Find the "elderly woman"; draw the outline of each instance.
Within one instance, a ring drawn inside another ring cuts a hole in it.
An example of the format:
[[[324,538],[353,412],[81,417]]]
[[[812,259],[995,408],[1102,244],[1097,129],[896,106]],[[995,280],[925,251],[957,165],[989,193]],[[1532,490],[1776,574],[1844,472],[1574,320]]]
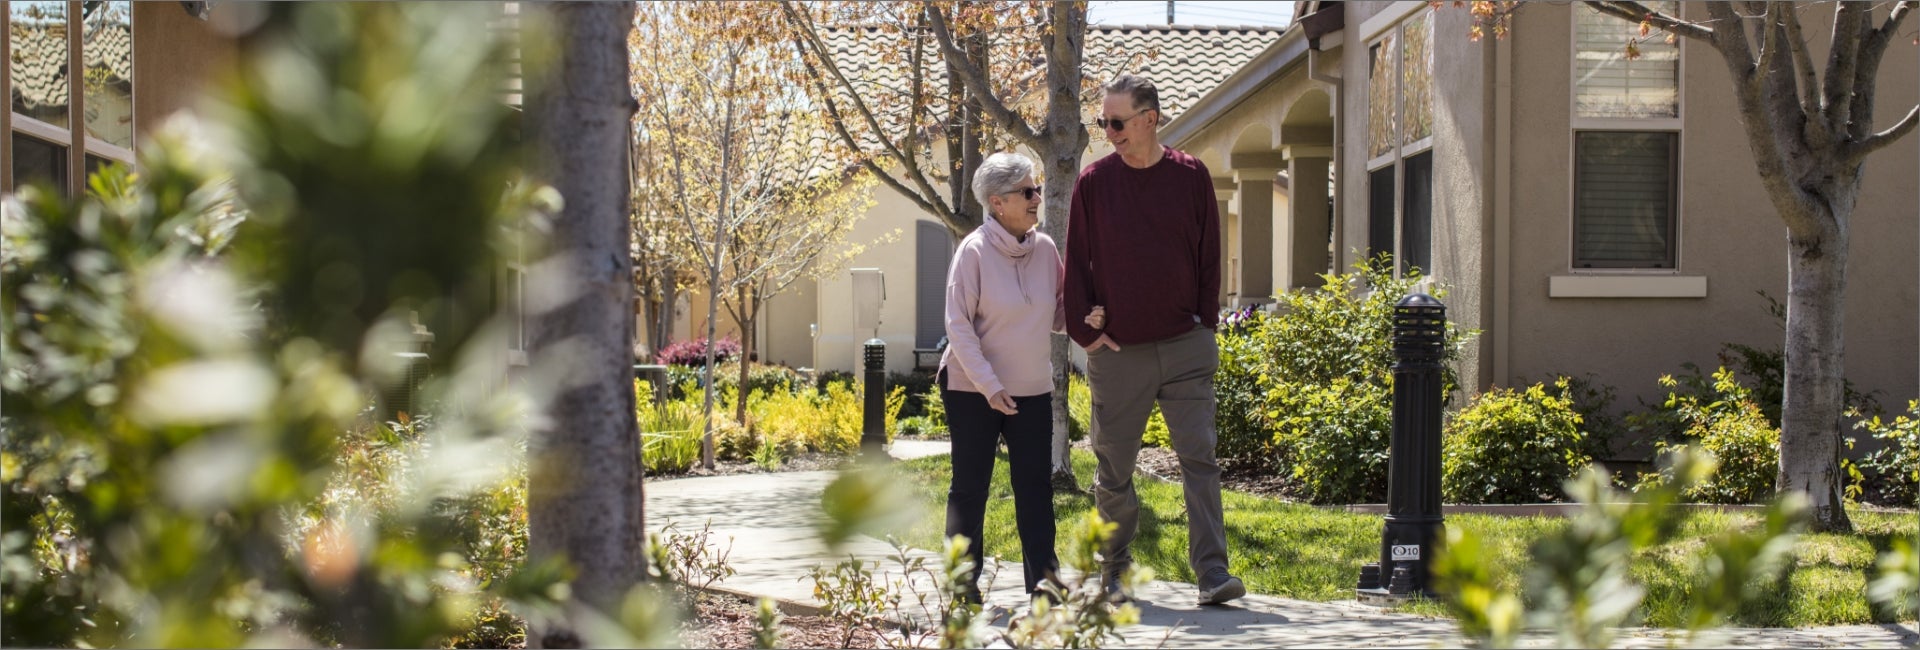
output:
[[[971,188],[989,215],[981,226],[962,240],[953,258],[947,282],[945,313],[949,345],[941,360],[938,378],[951,436],[952,468],[945,532],[972,540],[969,550],[976,570],[969,580],[967,597],[979,604],[978,572],[984,552],[982,538],[985,508],[999,440],[1006,440],[1019,537],[1023,548],[1026,592],[1037,596],[1043,580],[1051,579],[1056,569],[1054,513],[1049,478],[1053,388],[1049,333],[1064,330],[1061,290],[1064,265],[1052,239],[1036,230],[1040,194],[1031,160],[1019,154],[996,153],[984,161],[976,173]],[[1098,310],[1088,320],[1091,325],[1104,316]]]

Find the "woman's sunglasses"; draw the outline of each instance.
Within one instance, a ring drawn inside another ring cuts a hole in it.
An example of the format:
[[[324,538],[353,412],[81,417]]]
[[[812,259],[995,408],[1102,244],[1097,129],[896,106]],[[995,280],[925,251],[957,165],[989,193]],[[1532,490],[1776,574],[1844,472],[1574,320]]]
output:
[[[1039,187],[1036,186],[1032,187],[1026,187],[1002,193],[1005,194],[1013,194],[1018,193],[1023,195],[1026,200],[1030,201],[1034,200],[1044,191]]]

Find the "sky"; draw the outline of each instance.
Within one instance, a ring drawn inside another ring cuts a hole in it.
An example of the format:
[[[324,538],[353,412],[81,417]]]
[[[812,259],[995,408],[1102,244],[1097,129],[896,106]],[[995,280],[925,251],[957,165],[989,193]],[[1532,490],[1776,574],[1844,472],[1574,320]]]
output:
[[[1183,1],[1175,0],[1174,5],[1176,24],[1247,25],[1284,26],[1292,16],[1293,2],[1285,1]],[[1095,24],[1117,25],[1122,24],[1166,25],[1167,1],[1140,1],[1092,0],[1089,4],[1089,22]]]

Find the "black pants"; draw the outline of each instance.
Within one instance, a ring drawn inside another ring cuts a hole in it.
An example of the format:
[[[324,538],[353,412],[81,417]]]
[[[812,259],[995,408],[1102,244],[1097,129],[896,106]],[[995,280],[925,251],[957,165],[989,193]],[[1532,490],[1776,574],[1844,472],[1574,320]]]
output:
[[[1036,594],[1042,581],[1053,577],[1058,567],[1051,483],[1051,394],[1014,398],[1017,414],[1010,416],[991,409],[984,394],[947,390],[946,372],[943,368],[939,378],[951,439],[952,473],[946,516],[946,535],[962,535],[971,541],[969,552],[976,569],[969,583],[977,603],[978,571],[984,558],[983,526],[998,442],[1004,438],[1008,448],[1011,482],[1015,500],[1016,522],[1024,557],[1026,591]]]

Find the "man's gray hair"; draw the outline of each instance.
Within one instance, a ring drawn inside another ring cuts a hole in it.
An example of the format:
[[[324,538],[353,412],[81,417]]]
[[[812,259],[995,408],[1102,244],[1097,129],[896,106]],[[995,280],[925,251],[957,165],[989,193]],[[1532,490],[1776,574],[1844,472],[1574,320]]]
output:
[[[1106,95],[1128,94],[1135,109],[1143,110],[1150,109],[1161,110],[1157,87],[1150,81],[1143,77],[1131,74],[1123,74],[1102,86]]]
[[[972,184],[972,189],[983,208],[990,206],[989,197],[1014,191],[1018,188],[1020,182],[1033,177],[1035,168],[1033,161],[1025,156],[1017,153],[1003,152],[994,154],[985,159],[975,173]]]

